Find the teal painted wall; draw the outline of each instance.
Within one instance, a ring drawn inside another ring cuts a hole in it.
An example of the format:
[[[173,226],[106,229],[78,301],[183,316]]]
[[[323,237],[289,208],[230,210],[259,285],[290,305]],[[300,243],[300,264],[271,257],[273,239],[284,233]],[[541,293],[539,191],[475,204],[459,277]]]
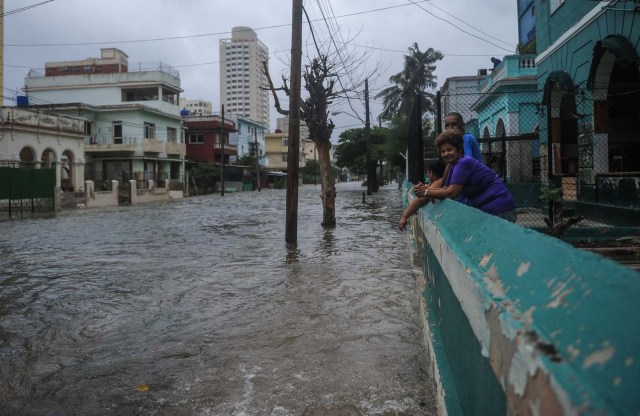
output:
[[[640,295],[640,274],[595,254],[579,250],[559,240],[502,220],[450,200],[445,200],[422,208],[411,220],[414,238],[424,260],[425,298],[428,309],[427,316],[443,385],[449,398],[450,414],[598,414],[637,415],[640,411],[640,338],[637,334],[640,322],[637,306]]]
[[[550,0],[535,0],[536,22],[536,41],[538,53],[545,49],[577,22],[588,12],[599,5],[599,1],[591,0],[567,0],[550,15]]]
[[[538,89],[542,91],[548,76],[552,71],[561,70],[567,72],[575,84],[584,87],[588,77],[595,43],[610,35],[616,34],[621,35],[628,39],[632,45],[636,45],[636,50],[640,55],[640,16],[632,11],[626,11],[610,10],[603,14],[557,49],[549,58],[537,63],[538,75]],[[537,35],[538,53],[542,52],[561,35],[600,2],[595,1],[575,0],[568,0],[549,18],[547,10],[549,1],[537,0]],[[633,7],[625,2],[618,2],[615,8]]]
[[[423,246],[419,248],[424,256],[424,275],[427,280],[426,288],[423,294],[427,302],[431,329],[435,344],[441,347],[436,351],[437,361],[445,366],[440,372],[443,378],[442,382],[447,392],[445,400],[449,416],[459,415],[496,416],[506,415],[506,396],[491,367],[488,358],[481,355],[482,347],[476,338],[460,304],[454,293],[444,272],[432,250]]]

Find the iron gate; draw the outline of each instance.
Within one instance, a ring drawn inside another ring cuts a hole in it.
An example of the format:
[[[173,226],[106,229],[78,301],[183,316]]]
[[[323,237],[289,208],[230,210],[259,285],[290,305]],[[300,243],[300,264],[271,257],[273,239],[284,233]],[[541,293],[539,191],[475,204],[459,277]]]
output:
[[[30,218],[47,213],[55,212],[54,194],[55,190],[55,168],[50,168],[12,167],[0,166],[0,220]]]

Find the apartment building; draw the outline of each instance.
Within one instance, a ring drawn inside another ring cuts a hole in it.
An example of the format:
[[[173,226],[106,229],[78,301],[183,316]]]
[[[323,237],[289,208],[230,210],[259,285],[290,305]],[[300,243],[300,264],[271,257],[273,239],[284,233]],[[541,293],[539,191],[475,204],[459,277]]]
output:
[[[255,32],[247,27],[233,27],[232,32],[232,37],[228,39],[221,39],[219,45],[220,67],[220,101],[225,107],[226,112],[240,115],[255,121],[269,129],[269,91],[262,89],[269,84],[263,70],[263,62],[268,59],[268,48],[258,38]]]

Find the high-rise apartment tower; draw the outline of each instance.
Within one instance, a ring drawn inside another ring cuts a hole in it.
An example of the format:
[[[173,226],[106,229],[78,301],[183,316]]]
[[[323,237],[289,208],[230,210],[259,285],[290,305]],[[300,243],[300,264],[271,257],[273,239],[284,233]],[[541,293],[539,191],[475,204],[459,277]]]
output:
[[[257,37],[256,33],[248,27],[233,27],[231,39],[222,39],[219,44],[220,64],[220,102],[225,105],[225,112],[238,114],[262,124],[269,129],[269,91],[263,88],[268,87],[268,81],[262,70],[264,61],[268,59],[268,49]]]

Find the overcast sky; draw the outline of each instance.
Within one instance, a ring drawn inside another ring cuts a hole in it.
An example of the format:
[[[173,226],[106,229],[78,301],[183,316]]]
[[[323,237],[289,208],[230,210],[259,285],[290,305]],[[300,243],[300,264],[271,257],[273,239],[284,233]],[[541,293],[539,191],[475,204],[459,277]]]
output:
[[[214,109],[220,109],[218,44],[220,39],[229,38],[232,26],[252,27],[270,52],[270,70],[275,79],[279,79],[281,73],[289,74],[286,63],[290,54],[291,36],[291,0],[56,0],[29,8],[46,0],[4,0],[5,17],[4,40],[4,95],[6,104],[24,85],[24,79],[30,68],[43,70],[45,62],[100,57],[100,48],[117,47],[129,56],[129,68],[135,68],[138,64],[161,61],[179,70],[184,98],[212,100]],[[348,40],[353,52],[366,55],[367,62],[360,67],[368,70],[379,65],[377,76],[370,79],[372,123],[381,111],[381,102],[373,98],[376,92],[387,86],[388,78],[402,69],[403,55],[415,41],[422,51],[430,47],[442,52],[446,57],[437,64],[436,75],[441,86],[447,77],[476,74],[479,68],[491,68],[491,56],[501,57],[513,53],[517,42],[517,23],[516,0],[430,0],[304,0],[316,39],[320,45],[326,45],[332,36],[336,46]],[[354,117],[342,114],[333,117],[337,133],[346,128],[362,124]],[[353,113],[352,107],[363,116],[363,107],[356,102],[351,105],[339,104],[332,110]],[[303,25],[303,44],[311,44],[309,23]],[[271,107],[271,129],[275,127],[276,111]],[[344,86],[348,89],[349,79],[343,79]],[[15,13],[11,12],[22,8],[27,10]]]

